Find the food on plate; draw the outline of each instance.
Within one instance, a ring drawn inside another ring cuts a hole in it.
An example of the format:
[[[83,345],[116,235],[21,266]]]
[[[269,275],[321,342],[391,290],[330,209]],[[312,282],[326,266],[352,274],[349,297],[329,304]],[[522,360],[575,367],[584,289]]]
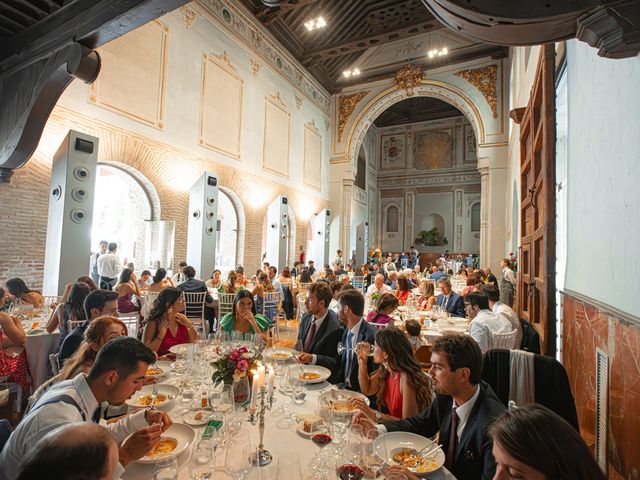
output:
[[[321,376],[321,375],[317,373],[313,372],[302,372],[299,377],[300,380],[316,380],[322,377]]]
[[[416,458],[417,450],[413,448],[401,448],[393,454],[392,458],[396,462],[402,465],[408,466],[406,463]]]
[[[303,424],[303,429],[306,433],[310,433],[313,427],[314,426],[318,424],[323,422],[323,419],[319,417],[315,416],[314,417],[306,419]]]
[[[203,418],[203,412],[197,412],[194,416],[194,420],[199,421],[201,421]]]
[[[36,329],[40,326],[40,322],[39,322],[35,321],[37,322],[33,322],[31,326],[31,329]]]
[[[143,406],[147,406],[151,405],[152,401],[152,395],[148,394],[150,395],[143,395],[137,399],[137,404]],[[157,394],[155,403],[158,404],[165,402],[167,400],[167,396],[163,394]]]
[[[416,473],[428,473],[436,470],[439,468],[439,464],[433,459],[425,458],[420,461],[420,464],[415,467]]]
[[[274,353],[270,356],[274,359],[279,360],[283,360],[291,357],[291,355],[286,353],[282,353],[281,352],[277,353]]]
[[[147,371],[147,375],[159,375],[163,373],[163,371],[161,368],[157,367],[149,367]]]
[[[328,408],[336,412],[353,412],[357,410],[357,407],[349,402],[348,400],[338,400],[336,401],[332,400],[328,400],[327,403]]]
[[[419,473],[427,473],[435,470],[439,468],[438,464],[434,459],[428,458],[420,458],[415,455],[419,452],[415,449],[406,447],[408,448],[401,448],[393,454],[392,459],[399,464],[409,468],[413,468]]]
[[[155,459],[166,455],[170,453],[177,448],[177,442],[175,439],[168,437],[161,438],[152,449],[148,452],[146,456],[151,459]]]

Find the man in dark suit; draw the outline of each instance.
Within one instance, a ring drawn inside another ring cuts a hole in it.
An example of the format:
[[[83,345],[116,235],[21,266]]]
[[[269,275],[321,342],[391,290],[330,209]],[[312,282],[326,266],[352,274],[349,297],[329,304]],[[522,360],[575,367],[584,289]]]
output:
[[[316,282],[309,286],[305,302],[306,312],[302,317],[298,331],[298,338],[302,343],[304,352],[299,359],[305,363],[311,363],[315,355],[332,356],[337,357],[337,345],[343,335],[343,328],[336,313],[328,308],[332,298],[332,289],[324,282]]]
[[[209,294],[205,283],[201,280],[195,278],[196,272],[194,267],[190,266],[186,266],[181,270],[185,277],[184,281],[175,287],[186,293],[206,293],[205,298],[204,318],[209,322],[209,331],[213,332],[214,316],[214,298]],[[187,312],[196,311],[201,307],[198,305],[191,303],[186,305]]]
[[[335,383],[342,384],[345,388],[356,391],[360,391],[358,376],[358,362],[355,353],[356,346],[363,341],[373,345],[377,329],[363,319],[364,303],[364,298],[361,292],[355,289],[342,290],[338,297],[339,307],[338,315],[341,323],[345,327],[341,339],[344,349],[341,355],[334,354],[330,355],[316,355],[312,359],[304,355],[299,359],[304,363],[313,363],[328,368],[333,372],[331,380]],[[366,365],[370,373],[375,367],[371,357]]]
[[[432,350],[430,374],[437,396],[428,409],[413,417],[402,420],[385,423],[376,427],[382,432],[405,431],[432,438],[439,431],[439,441],[445,454],[445,467],[459,480],[492,479],[497,468],[492,452],[492,444],[486,433],[487,428],[495,418],[504,411],[505,407],[487,383],[481,381],[482,363],[482,354],[476,342],[468,335],[446,335],[436,341]],[[362,425],[366,431],[376,428],[371,419],[359,414],[356,421]],[[395,471],[404,467],[394,467]]]
[[[452,316],[465,318],[466,316],[464,299],[458,294],[452,291],[451,282],[446,276],[438,280],[437,285],[441,289],[442,293],[436,297],[436,304],[441,307],[444,307]]]

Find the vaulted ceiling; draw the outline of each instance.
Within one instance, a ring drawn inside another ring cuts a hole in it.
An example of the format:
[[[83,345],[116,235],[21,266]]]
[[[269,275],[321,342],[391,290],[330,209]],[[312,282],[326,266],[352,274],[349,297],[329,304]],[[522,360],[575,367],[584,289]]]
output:
[[[375,119],[374,124],[378,127],[384,127],[412,123],[448,118],[462,115],[464,114],[451,104],[433,97],[410,97],[391,106],[384,111]]]
[[[501,57],[507,54],[506,48],[468,40],[453,33],[447,33],[420,0],[239,0],[243,4],[323,86],[333,93],[348,85],[390,75],[410,61],[426,68],[432,68],[446,64],[491,55]],[[431,47],[449,47],[449,55],[445,58],[427,59],[427,52]],[[321,16],[327,21],[326,27],[309,32],[303,23]],[[343,78],[342,71],[357,68],[361,71],[359,77]]]

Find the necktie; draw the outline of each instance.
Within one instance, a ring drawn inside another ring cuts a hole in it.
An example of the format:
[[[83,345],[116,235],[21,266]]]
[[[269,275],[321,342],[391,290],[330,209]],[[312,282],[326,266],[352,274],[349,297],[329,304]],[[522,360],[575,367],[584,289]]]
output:
[[[446,310],[448,303],[449,297],[447,296],[445,296],[443,300],[442,308],[445,310]]]
[[[445,463],[446,468],[451,471],[454,461],[455,453],[455,449],[457,441],[457,427],[459,418],[456,412],[456,408],[453,408],[452,412],[451,421],[451,429],[449,443]]]
[[[98,407],[94,412],[93,417],[92,415],[92,420],[94,423],[98,423],[100,422],[101,414],[101,408],[99,405]]]
[[[352,344],[353,334],[350,330],[347,335],[346,348],[345,374],[345,381],[350,387],[350,379],[351,369],[353,350]]]
[[[313,319],[310,326],[305,339],[304,346],[304,352],[305,352],[309,353],[310,351],[314,336],[315,336],[316,330],[317,328],[315,319]]]

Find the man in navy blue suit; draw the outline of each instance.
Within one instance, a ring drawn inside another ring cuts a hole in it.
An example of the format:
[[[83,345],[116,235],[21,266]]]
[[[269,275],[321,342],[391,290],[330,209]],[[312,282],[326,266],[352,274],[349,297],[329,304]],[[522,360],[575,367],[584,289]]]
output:
[[[451,282],[446,276],[438,280],[437,285],[441,289],[442,293],[436,297],[436,304],[441,307],[444,307],[452,316],[465,318],[466,316],[464,300],[460,295],[452,291]]]

